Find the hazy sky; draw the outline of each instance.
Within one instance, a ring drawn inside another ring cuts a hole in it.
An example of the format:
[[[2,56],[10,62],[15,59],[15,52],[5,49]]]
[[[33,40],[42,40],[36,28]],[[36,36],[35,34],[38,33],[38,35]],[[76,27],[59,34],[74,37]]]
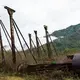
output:
[[[34,32],[32,31],[36,30],[38,31],[38,35],[43,43],[44,43],[43,36],[45,35],[43,25],[47,25],[48,27],[48,31],[51,33],[56,30],[62,29],[67,27],[71,25],[74,25],[80,23],[80,0],[1,0],[0,3],[0,14],[1,18],[9,31],[9,21],[7,11],[3,8],[5,5],[10,7],[16,10],[16,12],[14,14],[14,18],[20,29],[24,36],[27,41],[28,41],[28,33],[31,33],[34,38]]]

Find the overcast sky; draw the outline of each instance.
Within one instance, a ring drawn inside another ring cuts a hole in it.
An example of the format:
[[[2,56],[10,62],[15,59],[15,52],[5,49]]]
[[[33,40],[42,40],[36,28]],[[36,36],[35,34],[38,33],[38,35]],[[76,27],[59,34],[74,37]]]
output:
[[[67,27],[71,25],[74,25],[80,23],[80,0],[1,0],[0,3],[0,14],[1,18],[9,31],[9,17],[6,10],[3,8],[5,5],[10,7],[16,10],[16,12],[14,14],[14,18],[20,29],[24,36],[27,41],[28,41],[28,33],[31,33],[34,38],[34,32],[32,31],[36,30],[38,31],[38,35],[40,38],[42,42],[43,43],[44,43],[43,36],[45,35],[43,25],[47,25],[48,27],[48,31],[51,33],[56,30],[62,29]]]

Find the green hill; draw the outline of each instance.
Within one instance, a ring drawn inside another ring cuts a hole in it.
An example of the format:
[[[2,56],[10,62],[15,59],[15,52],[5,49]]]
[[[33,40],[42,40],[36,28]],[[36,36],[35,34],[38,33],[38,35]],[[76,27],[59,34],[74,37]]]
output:
[[[76,24],[78,25],[72,25],[65,29],[60,30],[56,31],[55,31],[50,35],[57,37],[64,36],[68,36],[72,35],[76,32],[80,30],[80,24]]]
[[[57,37],[57,39],[52,42],[54,43],[57,50],[60,51],[71,50],[69,49],[73,50],[71,49],[80,50],[80,24],[76,24],[78,25],[72,25],[65,29],[60,30],[56,31],[55,31],[50,35],[53,36]]]

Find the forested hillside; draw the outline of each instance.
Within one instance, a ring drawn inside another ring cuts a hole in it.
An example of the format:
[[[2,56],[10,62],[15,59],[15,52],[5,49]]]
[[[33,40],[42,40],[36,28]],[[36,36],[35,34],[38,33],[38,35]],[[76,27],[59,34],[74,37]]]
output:
[[[56,31],[55,31],[50,35],[53,36],[57,37],[57,39],[53,41],[54,44],[57,50],[60,51],[73,50],[80,50],[80,24],[76,24],[78,25],[72,25],[65,29],[60,30]]]

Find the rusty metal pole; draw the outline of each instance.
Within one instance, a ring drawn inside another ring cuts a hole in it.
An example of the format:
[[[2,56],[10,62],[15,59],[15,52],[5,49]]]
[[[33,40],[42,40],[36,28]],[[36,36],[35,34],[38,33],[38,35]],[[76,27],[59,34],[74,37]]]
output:
[[[37,31],[34,31],[36,40],[37,50],[38,57],[40,60],[40,49],[38,39],[37,35]]]
[[[0,29],[0,46],[1,44],[0,48],[1,46],[1,51],[2,61],[3,65],[5,63],[5,59],[4,54],[3,45],[1,33],[1,27]]]
[[[48,36],[47,26],[45,24],[44,26],[46,37],[46,44],[48,53],[48,57],[51,58],[52,57],[52,53],[49,41]]]
[[[13,64],[16,64],[16,58],[15,47],[14,34],[13,21],[12,23],[13,13],[16,11],[6,6],[3,8],[7,9],[9,15],[10,21],[10,25],[11,37],[11,44],[12,54],[12,58]]]
[[[30,49],[33,55],[34,51],[33,53],[32,43],[31,34],[28,34],[29,37]]]
[[[32,52],[32,47],[31,38],[31,34],[28,34],[29,38],[30,48]]]

